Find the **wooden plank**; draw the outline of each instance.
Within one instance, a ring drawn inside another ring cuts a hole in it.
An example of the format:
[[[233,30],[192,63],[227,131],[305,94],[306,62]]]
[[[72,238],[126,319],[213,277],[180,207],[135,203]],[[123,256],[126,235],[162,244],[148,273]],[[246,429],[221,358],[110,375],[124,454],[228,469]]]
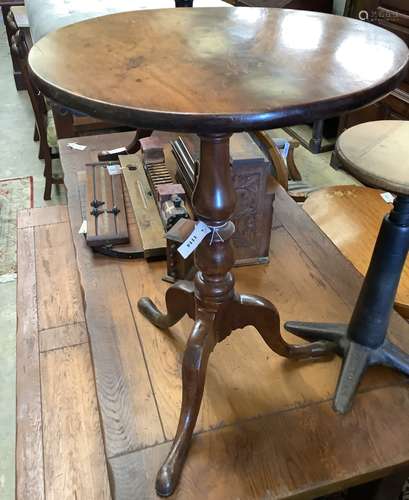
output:
[[[102,200],[106,203],[100,208],[106,209],[112,206],[112,188],[110,184],[110,179],[107,178],[106,169],[99,167],[95,167],[94,171],[97,189],[96,194],[97,199]],[[112,217],[104,211],[104,212],[97,220],[97,226],[98,230],[96,236],[100,236],[103,238],[107,235],[113,235],[115,231],[113,222]],[[87,239],[88,241],[89,234],[87,234]]]
[[[407,385],[398,387],[380,389],[357,395],[352,412],[344,416],[334,413],[330,402],[324,402],[293,410],[280,412],[263,417],[240,422],[234,425],[196,435],[182,474],[180,485],[172,497],[173,500],[242,499],[249,500],[272,499],[313,499],[364,482],[383,477],[397,468],[409,464],[409,440],[403,437],[409,436],[409,391]],[[155,476],[170,447],[170,443],[154,447],[110,460],[113,491],[116,500],[127,500],[131,498],[155,499],[154,486]]]
[[[105,164],[99,163],[86,166],[87,184],[87,197],[85,211],[87,222],[87,243],[91,246],[100,246],[114,244],[121,244],[129,242],[126,214],[124,207],[124,196],[122,188],[121,175],[110,175]],[[102,203],[100,206],[92,206],[96,200]],[[93,215],[92,210],[96,210],[99,215]],[[117,214],[112,213],[113,208],[118,210]]]
[[[83,217],[87,222],[87,237],[92,238],[96,236],[97,232],[97,217],[91,217],[89,213],[91,209],[90,205],[90,201],[94,198],[94,192],[96,185],[94,189],[94,183],[95,167],[87,167],[85,171],[87,188],[86,192],[87,194],[84,205]]]
[[[39,331],[75,323],[84,322],[83,304],[74,249],[71,238],[67,237],[71,231],[69,222],[35,227],[37,280]]]
[[[340,368],[340,359],[319,363],[291,363],[273,353],[265,344],[253,327],[235,332],[216,348],[210,358],[203,401],[196,428],[197,432],[233,423],[240,419],[244,419],[331,398],[334,392]],[[270,265],[235,269],[236,290],[261,295],[272,301],[280,312],[282,322],[293,319],[348,322],[351,310],[322,278],[319,271],[283,228],[273,231],[270,252]],[[136,307],[140,296],[148,296],[163,309],[166,286],[161,279],[165,272],[163,263],[123,262],[120,264],[142,342],[146,360],[167,439],[171,439],[176,430],[181,402],[181,364],[185,342],[192,326],[192,320],[185,318],[171,329],[171,335],[159,330],[143,317]],[[402,378],[385,369],[370,370],[365,377],[361,390],[400,382]],[[290,342],[300,343],[300,340],[290,334],[284,334]]]
[[[146,367],[142,350],[120,271],[117,265],[105,261],[104,265],[93,270],[81,268],[86,297],[86,314],[95,368],[97,387],[104,427],[106,450],[109,457],[162,442],[164,438],[159,416]],[[98,289],[91,290],[87,285],[89,278],[98,284]]]
[[[125,184],[123,182],[124,201],[127,221],[127,225],[129,240],[129,245],[121,244],[120,250],[125,251],[129,251],[140,252],[143,258],[143,249],[138,226],[136,222],[128,192]],[[87,177],[85,170],[79,170],[77,173],[79,197],[81,206],[82,220],[87,220]]]
[[[148,181],[144,172],[142,160],[140,154],[120,156],[120,158],[123,174],[133,208],[134,215],[137,221],[141,237],[145,258],[166,255],[166,241],[163,226]],[[127,166],[130,165],[136,166],[136,170],[130,170]]]
[[[101,148],[114,149],[127,146],[135,138],[135,134],[134,130],[129,132],[116,133],[99,135],[81,136],[81,144],[87,145],[87,149],[83,151],[74,150],[69,147],[68,143],[72,142],[72,138],[58,140],[59,150],[65,157],[73,156],[72,157],[80,160],[82,164],[81,169],[88,162],[93,161],[97,161],[97,156],[93,155],[91,160],[89,154],[100,152]]]
[[[123,187],[123,175],[113,175],[111,179],[112,184],[113,204],[119,211],[119,212],[116,218],[116,230],[117,234],[124,235],[128,235],[128,230],[126,213],[125,206],[125,200],[124,202],[125,195]]]
[[[68,211],[67,206],[63,205],[26,209],[18,212],[18,228],[21,228],[65,222],[68,220]]]
[[[342,417],[333,413],[331,402],[341,360],[310,363],[295,363],[284,360],[269,351],[255,331],[249,328],[234,333],[215,349],[211,357],[203,404],[196,431],[196,436],[175,498],[289,498],[309,498],[385,474],[408,460],[407,439],[407,386],[402,386],[403,377],[385,369],[370,369],[366,375],[357,400],[364,411]],[[186,319],[166,333],[160,331],[138,316],[136,304],[141,295],[149,295],[162,307],[166,285],[159,280],[165,272],[164,263],[120,262],[93,256],[77,232],[82,220],[76,174],[90,154],[68,152],[63,158],[72,227],[84,291],[91,341],[101,413],[111,471],[111,483],[118,499],[155,498],[154,477],[171,444],[159,444],[165,436],[155,441],[144,425],[158,432],[162,422],[166,438],[173,438],[179,411],[181,382],[180,371],[185,340],[192,323]],[[271,244],[271,265],[236,270],[237,290],[268,296],[279,308],[283,319],[346,321],[362,279],[295,204],[284,199],[282,207],[278,199],[278,212]],[[160,415],[148,412],[155,397]],[[148,411],[140,416],[146,388]],[[139,329],[130,317],[130,303]],[[122,145],[109,143],[115,139],[107,137],[107,147]],[[293,343],[295,337],[285,333],[287,339]]]
[[[75,323],[77,324],[72,324],[41,331],[39,336],[40,346],[40,352],[43,352],[60,348],[73,346],[88,342],[88,335],[86,325],[85,323]]]
[[[16,500],[34,499],[39,500],[45,499],[43,484],[44,479],[43,456],[40,378],[37,319],[34,234],[33,228],[18,229],[18,256],[17,306],[18,322],[16,348],[17,368],[16,379],[17,389],[16,413],[17,423],[16,448]]]
[[[46,496],[48,500],[72,499],[103,500],[111,499],[99,418],[91,360],[88,344],[77,345],[77,346],[54,350],[41,354],[41,375],[43,410],[45,481]]]
[[[116,261],[94,255],[78,231],[82,221],[81,207],[77,173],[84,168],[85,163],[95,161],[97,155],[91,151],[86,154],[65,154],[63,147],[62,162],[68,194],[68,201],[72,231],[72,235],[65,233],[66,245],[73,237],[78,257],[78,266],[86,309],[86,315],[95,374],[97,393],[107,456],[115,456],[147,446],[151,446],[164,440],[163,432],[154,396],[145,364],[143,353],[121,274]]]

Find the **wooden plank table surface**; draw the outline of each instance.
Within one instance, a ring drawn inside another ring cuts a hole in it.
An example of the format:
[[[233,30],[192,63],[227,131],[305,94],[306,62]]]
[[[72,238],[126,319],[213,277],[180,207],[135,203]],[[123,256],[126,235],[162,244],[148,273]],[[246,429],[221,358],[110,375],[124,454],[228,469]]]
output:
[[[324,188],[310,194],[303,206],[304,209],[319,227],[361,274],[366,274],[382,221],[385,215],[390,212],[392,205],[383,200],[380,194],[384,191],[361,186],[345,185]],[[409,259],[407,259],[400,281],[395,304],[396,310],[407,319],[409,318]]]
[[[67,403],[52,376],[58,377],[80,405],[72,416],[83,424],[80,439],[84,440],[84,430],[92,428],[87,445],[100,453],[99,437],[102,432],[112,495],[116,500],[155,499],[154,478],[175,433],[181,399],[181,357],[192,320],[185,319],[166,333],[159,331],[140,315],[136,305],[139,296],[149,295],[161,305],[167,285],[160,279],[165,273],[165,262],[123,261],[93,255],[78,231],[83,219],[83,164],[95,160],[97,151],[119,147],[128,143],[132,134],[126,133],[80,139],[88,148],[82,152],[67,149],[67,140],[60,141],[60,151],[68,194],[68,205],[71,235],[66,220],[53,224],[54,229],[33,228],[42,238],[30,239],[32,260],[38,263],[34,272],[21,253],[23,274],[19,274],[20,309],[19,329],[42,323],[42,345],[56,346],[47,352],[56,354],[50,360],[40,354],[41,377],[48,381],[42,397],[47,404],[41,417],[37,375],[28,385],[34,389],[34,409],[39,421],[27,422],[27,431],[37,425],[49,436],[67,428]],[[341,362],[338,358],[317,362],[292,362],[273,354],[251,327],[236,332],[217,347],[210,361],[203,402],[191,451],[174,499],[250,499],[312,498],[387,475],[409,464],[409,386],[406,377],[381,368],[370,369],[365,377],[352,411],[345,416],[336,415],[330,407]],[[347,321],[359,290],[362,277],[297,205],[277,186],[269,265],[236,269],[237,290],[266,296],[277,305],[283,322],[288,319]],[[83,472],[87,481],[100,477],[102,486],[106,472],[101,462],[78,451],[78,441],[61,432],[59,445],[48,440],[28,442],[38,460],[38,468],[46,477],[47,498],[53,498],[64,474],[65,458],[76,454],[85,463]],[[390,332],[399,347],[409,350],[409,326],[395,312]],[[58,492],[59,498],[71,498],[73,485],[81,486],[79,465],[67,463],[65,473],[69,479]],[[101,429],[95,420],[95,408],[86,362],[89,357],[84,337],[85,325],[89,335]],[[23,279],[41,292],[28,311],[20,301],[29,300]],[[66,247],[59,268],[52,264],[54,276],[47,271],[45,255],[55,261],[58,247]],[[77,378],[72,379],[64,364],[82,372],[83,391],[74,390]],[[30,459],[26,452],[18,469],[21,483],[25,480],[24,460]],[[75,359],[60,358],[61,352],[78,349]],[[87,499],[104,498],[96,489],[87,492]],[[133,229],[131,237],[137,245],[138,233]],[[74,277],[72,254],[79,274]],[[54,416],[46,415],[55,402]],[[56,338],[45,338],[53,328]],[[44,462],[39,460],[45,444]],[[70,346],[60,347],[63,338]],[[60,332],[69,323],[66,335]],[[42,283],[51,279],[48,289]],[[296,338],[285,333],[290,342]],[[57,277],[63,282],[56,288]]]
[[[16,500],[68,499],[106,500],[111,499],[98,410],[98,406],[78,271],[74,247],[72,242],[67,206],[27,209],[20,212],[18,220],[17,353],[17,429],[16,452]]]

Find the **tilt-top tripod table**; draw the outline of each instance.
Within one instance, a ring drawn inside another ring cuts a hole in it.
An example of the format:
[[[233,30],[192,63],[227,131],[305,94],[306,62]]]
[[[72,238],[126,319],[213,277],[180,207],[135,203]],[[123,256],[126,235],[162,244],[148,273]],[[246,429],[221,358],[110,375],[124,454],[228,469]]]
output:
[[[274,9],[212,9],[208,8],[147,11],[113,15],[68,26],[41,39],[31,51],[29,61],[33,77],[41,90],[55,100],[94,116],[111,119],[138,128],[197,133],[201,139],[200,171],[193,197],[193,204],[197,218],[208,226],[209,233],[194,253],[198,270],[193,283],[181,281],[169,288],[166,295],[167,313],[163,315],[147,297],[139,301],[139,309],[158,327],[166,329],[187,314],[196,320],[185,350],[182,369],[183,393],[180,420],[172,448],[157,476],[156,488],[159,495],[168,496],[175,490],[183,467],[200,407],[209,355],[217,343],[225,339],[233,330],[253,324],[273,351],[288,358],[301,359],[323,356],[334,351],[334,344],[326,341],[302,345],[290,345],[281,337],[278,311],[270,302],[260,297],[235,293],[232,269],[234,257],[230,240],[235,228],[230,220],[235,204],[229,161],[229,137],[234,132],[278,127],[325,118],[372,102],[395,88],[405,74],[408,61],[408,50],[405,44],[393,34],[358,21],[322,14]]]

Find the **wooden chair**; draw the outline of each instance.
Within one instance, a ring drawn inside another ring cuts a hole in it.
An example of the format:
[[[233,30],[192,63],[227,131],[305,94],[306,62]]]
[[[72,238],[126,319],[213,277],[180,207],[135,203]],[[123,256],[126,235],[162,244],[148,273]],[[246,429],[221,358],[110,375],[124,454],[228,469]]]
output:
[[[52,184],[63,184],[63,179],[53,176],[52,169],[52,160],[58,158],[58,139],[87,135],[98,132],[112,132],[116,125],[83,115],[77,117],[71,113],[64,113],[59,106],[48,106],[43,96],[30,77],[28,66],[28,55],[30,48],[23,30],[18,27],[13,13],[10,9],[6,18],[7,29],[11,37],[11,50],[14,58],[18,63],[24,83],[29,95],[35,119],[35,123],[33,139],[39,142],[39,158],[44,160],[45,164],[44,169],[45,184],[44,199],[48,201],[51,197]]]
[[[6,33],[8,44],[10,48],[10,52],[13,69],[13,73],[15,84],[17,90],[25,90],[25,86],[24,81],[21,74],[18,63],[15,59],[11,50],[11,40],[13,33],[9,29],[8,25],[7,18],[13,7],[20,7],[24,5],[24,0],[0,0],[0,8],[4,24],[6,29]],[[28,27],[24,29],[29,33]]]
[[[58,153],[54,153],[48,141],[47,135],[48,117],[48,112],[44,98],[32,82],[28,71],[27,60],[29,49],[25,37],[24,32],[18,29],[16,25],[13,26],[13,16],[10,10],[8,22],[11,27],[15,28],[14,33],[11,38],[11,49],[20,66],[21,72],[29,95],[35,118],[35,127],[34,140],[39,139],[39,158],[44,159],[44,174],[45,180],[44,199],[48,201],[51,197],[52,184],[62,184],[64,180],[53,176],[52,165],[52,160],[59,157]]]
[[[297,140],[291,139],[287,141],[283,139],[272,139],[266,131],[258,131],[249,133],[269,160],[273,168],[272,174],[293,199],[298,202],[303,202],[311,191],[316,190],[303,181],[300,173],[296,165],[294,157],[294,151],[300,144]],[[283,152],[287,146],[289,150]]]
[[[301,181],[301,176],[295,164],[294,157],[294,148],[299,147],[299,142],[292,139],[289,140],[289,148],[285,160],[279,149],[285,141],[277,140],[272,140],[266,132],[262,131],[258,131],[249,133],[262,150],[267,155],[275,169],[275,176],[278,182],[288,191],[288,181],[290,180]]]
[[[55,103],[49,102],[53,118],[57,138],[59,139],[75,137],[83,135],[89,135],[113,132],[127,131],[132,130],[128,127],[124,127],[86,115],[80,114],[74,114],[72,110]]]

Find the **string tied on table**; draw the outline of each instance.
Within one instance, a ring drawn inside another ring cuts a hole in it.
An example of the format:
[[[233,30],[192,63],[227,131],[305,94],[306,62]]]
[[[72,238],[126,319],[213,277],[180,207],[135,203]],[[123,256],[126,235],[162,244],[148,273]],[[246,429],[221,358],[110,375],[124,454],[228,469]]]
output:
[[[208,224],[209,229],[212,231],[210,239],[209,245],[211,245],[216,242],[224,242],[224,240],[219,231],[227,226],[230,222],[229,220],[222,225],[220,226],[209,226]]]

